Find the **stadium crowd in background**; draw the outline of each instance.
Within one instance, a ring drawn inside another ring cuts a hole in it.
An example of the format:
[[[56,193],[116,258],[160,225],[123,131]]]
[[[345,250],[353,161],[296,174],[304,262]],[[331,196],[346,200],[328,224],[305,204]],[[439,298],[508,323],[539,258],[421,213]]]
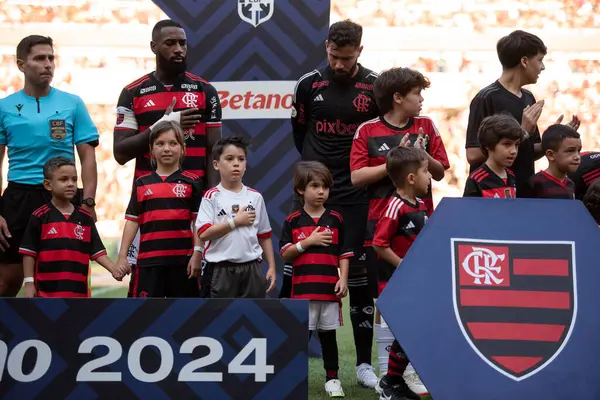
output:
[[[581,28],[594,28],[600,25],[597,11],[600,1],[554,0],[515,2],[507,2],[488,0],[466,0],[454,2],[414,1],[407,14],[405,1],[399,9],[398,3],[391,0],[332,0],[331,22],[351,17],[363,26],[366,33],[374,27],[457,27],[471,31],[486,28],[539,28],[558,27],[568,32]],[[442,52],[438,51],[408,52],[403,51],[363,54],[361,61],[377,72],[396,66],[413,68],[425,73],[448,74],[448,80],[456,79],[455,72],[464,83],[462,92],[446,94],[454,103],[462,106],[442,107],[428,107],[428,91],[424,92],[424,113],[434,120],[443,138],[451,166],[444,180],[436,185],[433,196],[436,202],[445,196],[461,196],[468,171],[464,143],[467,124],[469,102],[479,90],[487,84],[487,79],[474,79],[473,75],[498,72],[497,54],[491,49],[485,52],[464,51]],[[600,131],[597,110],[600,109],[600,61],[597,53],[557,52],[550,47],[545,61],[546,69],[537,84],[529,87],[537,99],[545,99],[544,110],[540,119],[540,129],[547,127],[566,109],[580,117],[582,123],[579,129],[586,150],[600,149]],[[5,4],[0,11],[0,26],[8,27],[30,22],[47,23],[68,21],[79,24],[152,24],[165,16],[152,2],[136,4],[135,11],[124,2],[111,1],[101,2],[85,1],[77,7],[68,6],[44,7],[39,5]],[[126,182],[131,182],[133,175],[132,165],[120,167],[112,158],[112,128],[115,104],[87,104],[90,113],[99,130],[101,139],[97,151],[99,181],[98,216],[100,220],[121,221],[129,196]],[[73,75],[86,68],[137,71],[136,76],[153,70],[153,57],[126,57],[118,55],[76,56],[61,54],[60,47],[67,47],[69,43],[57,43],[57,71],[54,81],[55,87],[69,91]],[[0,97],[22,88],[22,75],[15,66],[12,49],[1,54],[0,73],[4,78],[0,84]],[[118,234],[116,228],[105,230],[108,235]],[[543,159],[538,165],[538,169],[544,165]],[[433,85],[440,81],[433,79]]]

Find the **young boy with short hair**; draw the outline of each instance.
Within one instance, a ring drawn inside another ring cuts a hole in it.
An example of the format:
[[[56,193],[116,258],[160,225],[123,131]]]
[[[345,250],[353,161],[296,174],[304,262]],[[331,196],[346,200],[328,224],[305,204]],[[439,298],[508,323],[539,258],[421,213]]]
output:
[[[380,259],[380,266],[379,271],[385,271],[384,281],[380,280],[380,292],[384,289],[387,282],[401,263],[408,250],[426,223],[430,213],[426,205],[419,197],[427,193],[431,180],[431,175],[428,169],[428,158],[424,151],[419,149],[400,147],[396,147],[387,154],[386,169],[397,190],[389,201],[376,226],[373,242],[373,246]],[[420,396],[409,387],[403,376],[409,361],[400,344],[395,339],[390,349],[387,373],[381,379],[376,389],[380,394],[380,400],[401,400],[412,399],[419,400]]]
[[[333,183],[331,172],[324,164],[314,161],[304,161],[297,165],[294,176],[294,190],[303,202],[303,208],[290,214],[285,220],[280,241],[280,252],[284,261],[292,263],[292,285],[291,298],[309,300],[309,338],[313,331],[317,329],[322,348],[324,368],[326,372],[325,390],[330,397],[345,397],[338,375],[338,349],[335,330],[342,325],[340,299],[347,294],[348,286],[349,261],[353,254],[351,243],[347,243],[343,219],[340,213],[324,207]]]
[[[548,168],[535,174],[529,181],[529,192],[527,197],[537,198],[558,199],[575,199],[575,183],[566,175],[576,172],[581,162],[580,151],[581,153],[582,144],[579,133],[568,125],[553,124],[542,134],[542,148],[548,161]]]
[[[506,198],[515,198],[517,182],[514,173],[508,169],[513,163],[517,156],[520,144],[523,139],[524,133],[519,123],[511,116],[507,114],[495,114],[495,115],[484,118],[479,127],[478,138],[481,150],[486,156],[486,162],[471,173],[466,182],[463,197]]]
[[[423,100],[422,91],[430,86],[429,80],[419,72],[408,68],[393,68],[380,74],[374,84],[374,93],[381,117],[366,122],[359,126],[355,134],[351,150],[350,165],[352,182],[355,186],[366,187],[369,200],[369,211],[365,244],[367,252],[367,264],[374,267],[377,263],[377,256],[371,246],[375,226],[385,208],[388,201],[394,194],[395,188],[386,171],[386,155],[390,150],[399,146],[425,149],[432,178],[439,182],[444,178],[445,170],[449,168],[448,158],[441,136],[430,117],[420,116]],[[385,373],[388,363],[389,347],[393,341],[393,336],[385,323],[377,313],[375,328],[379,368],[380,374]],[[419,394],[426,395],[428,391],[420,381],[411,365],[407,370],[407,380],[412,389]],[[430,189],[423,200],[430,212],[434,209]],[[367,269],[378,274],[376,267]],[[379,296],[375,290],[374,297]]]
[[[116,280],[120,281],[128,272],[128,268],[118,268],[108,257],[91,215],[81,208],[75,206],[71,203],[77,192],[77,173],[74,161],[63,157],[55,157],[46,162],[43,169],[44,177],[43,185],[52,195],[51,201],[33,212],[18,252],[23,255],[24,293],[24,297],[51,297],[58,298],[91,297],[88,281],[89,261],[96,261],[111,273]]]
[[[210,285],[210,298],[262,298],[276,286],[276,267],[271,236],[272,232],[264,200],[261,194],[255,190],[244,185],[242,179],[246,170],[247,143],[240,136],[230,136],[219,140],[213,147],[213,166],[219,172],[221,180],[217,186],[206,191],[201,202],[196,224],[197,233],[201,241],[205,242],[204,258],[207,263],[205,271],[201,279],[201,285]],[[264,256],[268,264],[268,271],[265,278],[260,264]]]

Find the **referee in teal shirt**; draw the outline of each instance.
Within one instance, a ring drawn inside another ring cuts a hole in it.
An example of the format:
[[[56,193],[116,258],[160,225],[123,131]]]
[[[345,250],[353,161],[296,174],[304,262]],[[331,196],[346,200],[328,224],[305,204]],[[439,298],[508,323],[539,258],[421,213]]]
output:
[[[99,135],[81,98],[51,87],[55,66],[55,60],[52,38],[33,35],[23,39],[17,47],[17,64],[24,77],[24,89],[0,100],[0,168],[7,148],[9,161],[8,184],[0,200],[0,297],[15,297],[20,290],[23,280],[21,260],[18,249],[30,217],[33,211],[50,201],[50,196],[43,186],[43,165],[49,158],[62,156],[73,159],[75,146],[81,161],[83,190],[74,200],[94,216],[95,198],[97,182],[97,168],[94,149],[98,145]]]

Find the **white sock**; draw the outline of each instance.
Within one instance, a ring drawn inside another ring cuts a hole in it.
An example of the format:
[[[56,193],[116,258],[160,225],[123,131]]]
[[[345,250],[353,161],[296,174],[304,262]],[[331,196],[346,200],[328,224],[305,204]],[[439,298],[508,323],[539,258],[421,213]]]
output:
[[[375,324],[375,337],[377,346],[377,350],[379,371],[379,375],[387,374],[388,366],[389,354],[390,348],[394,340],[394,337],[389,329],[382,319],[383,324]]]
[[[411,364],[410,362],[406,368],[405,373],[408,372],[415,371],[413,366],[412,363]]]

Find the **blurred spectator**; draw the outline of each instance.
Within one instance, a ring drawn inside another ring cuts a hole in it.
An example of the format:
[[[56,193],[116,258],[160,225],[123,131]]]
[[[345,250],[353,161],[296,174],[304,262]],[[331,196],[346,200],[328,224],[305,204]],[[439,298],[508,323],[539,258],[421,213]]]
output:
[[[139,1],[133,2],[107,0],[103,1],[85,1],[72,5],[64,5],[42,6],[39,2],[31,1],[38,4],[14,4],[9,1],[0,1],[2,5],[0,9],[0,25],[7,25],[11,24],[18,25],[28,23],[66,23],[107,24],[138,24],[152,26],[160,20],[166,18],[165,14],[151,1]]]
[[[487,28],[506,27],[523,29],[538,28],[550,29],[555,28],[597,28],[600,24],[600,16],[598,12],[600,0],[451,0],[406,0],[402,1],[392,0],[332,0],[332,22],[346,18],[351,18],[367,27],[372,26],[419,27],[437,27],[471,29],[479,32]]]

